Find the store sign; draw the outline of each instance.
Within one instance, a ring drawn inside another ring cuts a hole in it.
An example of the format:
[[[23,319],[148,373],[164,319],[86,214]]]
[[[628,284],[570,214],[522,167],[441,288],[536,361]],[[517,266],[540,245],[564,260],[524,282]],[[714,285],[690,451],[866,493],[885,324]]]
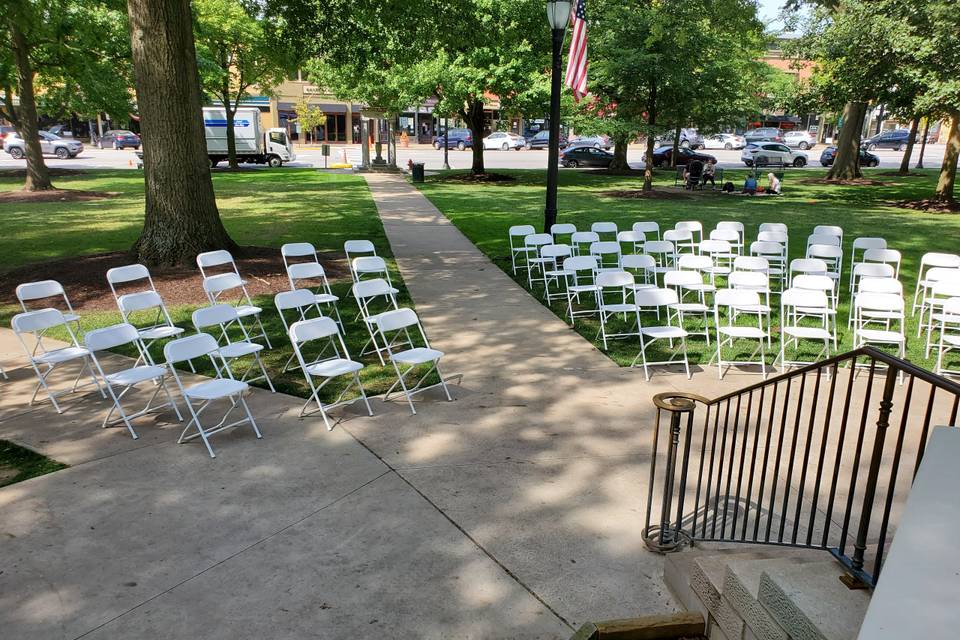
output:
[[[303,85],[303,95],[321,95],[323,92],[319,87],[311,85]]]

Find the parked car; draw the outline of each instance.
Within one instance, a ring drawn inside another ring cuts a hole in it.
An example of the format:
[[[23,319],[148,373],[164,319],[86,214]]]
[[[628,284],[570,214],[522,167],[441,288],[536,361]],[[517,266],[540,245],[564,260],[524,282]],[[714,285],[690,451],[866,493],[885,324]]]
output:
[[[781,130],[775,127],[759,127],[745,132],[744,137],[747,143],[767,142],[783,142],[783,138]]]
[[[484,149],[500,149],[505,151],[511,149],[519,150],[525,146],[525,138],[508,132],[493,132],[482,140]]]
[[[47,128],[46,131],[52,134],[62,138],[72,138],[74,133],[70,130],[68,126],[61,124],[57,124]]]
[[[704,137],[703,149],[727,149],[725,150],[741,149],[747,144],[743,136],[727,133],[722,133]]]
[[[0,143],[5,139],[7,135],[12,134],[16,134],[16,127],[9,125],[0,125]]]
[[[601,149],[609,150],[613,146],[608,136],[604,135],[598,135],[596,136],[586,136],[577,138],[568,142],[567,148],[576,147],[593,147],[597,149]]]
[[[683,166],[695,160],[698,160],[705,163],[709,161],[716,162],[716,158],[711,155],[697,152],[691,149],[682,147],[678,149],[676,165]],[[672,145],[664,145],[654,150],[653,155],[654,166],[659,168],[661,167],[670,166],[673,149]]]
[[[559,160],[562,165],[569,168],[584,167],[601,167],[606,168],[610,165],[614,158],[613,154],[607,151],[591,146],[570,146],[560,152]]]
[[[459,150],[463,150],[467,148],[472,148],[473,142],[471,133],[469,129],[461,128],[450,129],[445,135],[438,136],[434,140],[433,145],[436,149],[440,149],[445,146],[448,148],[454,147]]]
[[[695,128],[681,128],[678,145],[683,148],[700,149],[704,148],[704,139]],[[670,132],[662,135],[657,138],[657,142],[662,145],[672,145],[675,138],[675,132]]]
[[[100,138],[98,142],[98,148],[103,149],[110,147],[114,149],[123,149],[131,147],[138,151],[142,143],[140,137],[135,133],[125,130],[107,130]]]
[[[859,153],[860,157],[860,166],[877,167],[880,162],[879,156],[869,152],[861,146]],[[828,146],[822,151],[820,158],[820,162],[822,166],[827,167],[833,164],[837,150],[837,146]]]
[[[66,140],[45,131],[39,132],[41,150],[44,155],[53,155],[60,159],[75,158],[83,149],[82,142],[75,140]],[[6,136],[3,143],[3,150],[15,159],[20,159],[26,156],[26,144],[23,138],[17,133],[13,133]]]
[[[861,143],[867,150],[872,151],[878,149],[890,149],[900,151],[905,150],[908,143],[909,135],[909,130],[903,129],[898,130],[885,131],[864,140]]]
[[[773,165],[802,167],[807,164],[807,154],[799,151],[794,151],[784,144],[775,142],[749,143],[741,153],[741,159],[747,167],[760,166],[769,166]]]
[[[531,138],[526,138],[526,149],[534,149],[547,148],[549,141],[549,131],[544,130],[538,133]],[[563,149],[569,143],[565,135],[561,134],[559,140],[559,148]]]
[[[816,137],[813,133],[806,131],[790,131],[783,134],[783,143],[789,147],[804,150],[810,149],[816,145]]]

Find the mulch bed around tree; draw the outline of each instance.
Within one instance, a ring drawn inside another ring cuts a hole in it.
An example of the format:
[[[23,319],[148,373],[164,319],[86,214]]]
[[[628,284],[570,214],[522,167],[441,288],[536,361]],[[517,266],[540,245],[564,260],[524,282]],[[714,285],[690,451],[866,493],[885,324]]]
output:
[[[487,184],[492,183],[516,183],[516,178],[510,175],[495,173],[472,174],[472,173],[459,173],[442,176],[432,176],[430,182],[474,183]]]
[[[37,203],[66,202],[79,202],[106,199],[120,195],[116,192],[89,191],[65,189],[50,189],[52,190],[34,191],[17,190],[7,191],[0,191],[0,204]]]
[[[795,181],[799,184],[814,185],[828,185],[851,186],[887,186],[887,182],[865,178],[845,179],[807,178],[801,180]]]
[[[651,191],[635,190],[617,190],[601,192],[600,195],[604,197],[635,199],[652,199],[675,200],[688,200],[695,199],[704,194],[713,193],[709,191],[691,191],[667,189],[660,188]]]
[[[920,211],[935,213],[960,213],[960,202],[946,202],[930,199],[923,199],[921,200],[913,200],[901,201],[890,203],[895,206]]]
[[[49,279],[57,280],[63,285],[75,310],[116,310],[116,305],[105,277],[107,269],[135,262],[129,253],[118,251],[24,265],[0,274],[0,303],[17,304],[15,289],[19,283]],[[245,247],[235,255],[240,273],[247,282],[247,289],[251,296],[271,295],[290,288],[279,249],[264,247]],[[198,268],[187,266],[151,269],[151,275],[158,290],[168,307],[184,304],[205,304],[207,300],[202,288],[202,279]],[[322,255],[320,259],[330,280],[346,276],[348,272],[346,262],[340,258],[325,259]],[[130,292],[138,289],[131,287]]]

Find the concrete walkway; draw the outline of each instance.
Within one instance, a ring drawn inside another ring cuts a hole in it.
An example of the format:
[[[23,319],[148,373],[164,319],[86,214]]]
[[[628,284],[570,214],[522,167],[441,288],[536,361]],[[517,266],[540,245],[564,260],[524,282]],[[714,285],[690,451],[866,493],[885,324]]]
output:
[[[669,612],[676,607],[662,585],[662,558],[644,551],[640,537],[647,480],[653,394],[689,384],[684,377],[660,375],[647,384],[638,372],[620,369],[498,270],[417,191],[399,177],[371,175],[368,180],[402,273],[435,346],[446,352],[445,371],[465,374],[451,404],[427,393],[415,417],[402,404],[375,401],[373,419],[347,409],[339,427],[328,433],[320,420],[296,418],[302,400],[256,390],[249,401],[265,435],[260,442],[244,428],[216,436],[217,460],[209,460],[200,444],[176,445],[180,427],[165,416],[141,421],[136,442],[119,429],[99,429],[105,405],[95,394],[77,395],[60,417],[47,406],[25,408],[32,381],[8,332],[0,332],[0,359],[12,376],[0,386],[0,437],[22,443],[72,465],[66,470],[0,489],[0,628],[8,638],[565,638],[584,621]],[[713,375],[699,375],[697,389],[708,394],[721,390]],[[729,375],[725,388],[743,385],[745,378]]]

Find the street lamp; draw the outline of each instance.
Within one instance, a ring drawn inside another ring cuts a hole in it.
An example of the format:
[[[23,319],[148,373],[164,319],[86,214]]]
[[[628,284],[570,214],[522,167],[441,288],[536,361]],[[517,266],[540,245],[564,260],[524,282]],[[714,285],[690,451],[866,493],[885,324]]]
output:
[[[552,34],[552,52],[551,97],[549,130],[547,187],[544,226],[544,232],[548,233],[551,226],[557,222],[557,189],[558,183],[561,71],[561,52],[566,28],[570,18],[571,2],[567,0],[547,0],[546,8],[548,21]]]

